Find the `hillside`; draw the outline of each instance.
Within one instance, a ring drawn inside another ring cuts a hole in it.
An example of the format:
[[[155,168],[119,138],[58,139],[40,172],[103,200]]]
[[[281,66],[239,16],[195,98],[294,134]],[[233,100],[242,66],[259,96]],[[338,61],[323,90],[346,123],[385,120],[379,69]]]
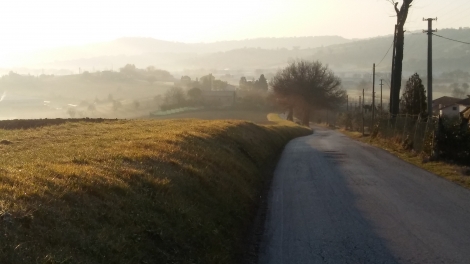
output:
[[[339,37],[315,37],[258,39],[209,43],[186,44],[141,38],[125,38],[105,43],[94,44],[86,46],[52,50],[23,56],[31,61],[35,61],[34,67],[50,69],[67,69],[78,72],[78,67],[88,71],[118,68],[128,63],[133,63],[140,67],[153,65],[159,68],[177,72],[186,69],[192,70],[203,69],[221,70],[226,69],[233,71],[253,71],[257,69],[276,70],[295,58],[318,59],[330,65],[336,71],[348,72],[369,71],[373,62],[379,63],[389,49],[392,43],[392,36],[388,35],[380,37],[358,40],[349,40]],[[457,70],[470,71],[470,49],[468,45],[434,37],[433,41],[434,59],[434,69],[437,74],[448,71]],[[411,32],[406,34],[405,41],[405,47],[404,70],[406,74],[414,72],[425,74],[427,62],[427,35],[420,32]],[[463,41],[470,42],[470,28],[463,29],[445,29],[438,31],[439,35]],[[391,64],[391,51],[378,66],[378,71],[388,71]]]
[[[0,151],[7,154],[0,156],[0,205],[0,224],[2,231],[0,238],[0,263],[194,263],[236,263],[243,248],[243,240],[253,217],[267,175],[263,174],[265,165],[273,161],[282,148],[290,139],[311,133],[309,129],[290,123],[262,126],[243,121],[215,121],[181,120],[155,121],[119,121],[81,122],[27,129],[0,130]]]
[[[302,48],[312,48],[350,42],[350,40],[337,36],[319,36],[315,37],[266,38],[264,38],[206,43],[185,43],[165,41],[149,38],[123,38],[105,42],[73,47],[66,47],[34,52],[10,58],[17,65],[25,66],[40,65],[58,68],[79,67],[95,67],[101,69],[110,69],[114,66],[123,65],[127,63],[133,63],[143,67],[162,61],[159,66],[165,66],[166,63],[170,65],[177,63],[180,58],[180,54],[194,56],[198,54],[202,54],[226,51],[243,48],[253,48],[270,49],[287,48],[292,49],[293,47]]]

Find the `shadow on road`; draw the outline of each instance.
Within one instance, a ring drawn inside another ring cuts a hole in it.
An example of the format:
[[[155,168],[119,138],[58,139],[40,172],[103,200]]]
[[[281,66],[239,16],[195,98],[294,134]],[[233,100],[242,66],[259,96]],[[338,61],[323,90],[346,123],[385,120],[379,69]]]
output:
[[[321,137],[330,137],[327,132],[321,129],[316,131],[314,135],[297,139],[291,142],[286,148],[275,172],[272,188],[270,193],[267,219],[260,252],[260,263],[397,263],[398,261],[387,246],[387,241],[378,235],[373,226],[357,205],[359,199],[352,190],[351,179],[347,179],[347,166],[343,166],[350,158],[343,153],[329,149],[327,145],[319,144]],[[355,188],[367,188],[368,182],[364,181],[354,182]]]

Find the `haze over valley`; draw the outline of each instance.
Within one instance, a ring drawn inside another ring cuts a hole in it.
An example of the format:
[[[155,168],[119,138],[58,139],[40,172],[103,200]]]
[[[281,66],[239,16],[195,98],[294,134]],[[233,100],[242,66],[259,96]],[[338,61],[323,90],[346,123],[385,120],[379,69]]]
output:
[[[141,7],[138,14],[149,19],[149,24],[139,24],[130,20],[125,23],[119,16],[111,16],[108,30],[99,22],[100,17],[98,11],[89,14],[89,23],[95,25],[86,29],[71,18],[80,19],[66,3],[47,3],[43,6],[34,4],[35,8],[45,13],[52,13],[55,7],[65,13],[60,15],[74,30],[69,31],[65,26],[48,19],[38,20],[38,25],[31,25],[15,17],[10,17],[22,34],[9,30],[0,55],[0,87],[0,118],[52,117],[90,116],[117,117],[133,117],[144,116],[159,109],[159,102],[155,98],[162,95],[172,87],[178,86],[182,77],[186,76],[194,80],[210,74],[215,78],[237,88],[242,77],[254,82],[263,74],[269,82],[278,70],[297,60],[318,60],[327,65],[342,79],[342,84],[353,100],[357,100],[363,88],[369,93],[372,85],[372,64],[377,63],[377,80],[384,79],[383,99],[388,100],[392,55],[390,51],[393,40],[393,19],[386,15],[393,15],[392,6],[386,1],[377,1],[370,3],[345,4],[334,1],[316,6],[310,3],[299,2],[289,4],[283,3],[269,4],[263,0],[254,6],[265,10],[266,14],[257,14],[249,10],[237,7],[240,16],[227,12],[219,4],[203,5],[212,10],[219,10],[210,18],[202,18],[191,12],[185,13],[185,19],[180,19],[181,13],[174,17],[155,17],[149,13],[150,6],[170,11],[177,7],[179,3],[151,4],[138,1],[132,8]],[[420,29],[427,26],[420,20],[425,11],[433,10],[443,18],[438,32],[445,37],[470,43],[470,32],[469,23],[458,7],[468,7],[468,3],[458,2],[436,8],[417,0],[407,23],[403,65],[403,83],[416,71],[425,82],[427,73],[427,37]],[[462,90],[461,86],[469,81],[466,74],[470,71],[470,46],[434,36],[433,49],[434,76],[437,84],[434,91],[436,96],[449,95]],[[166,76],[154,76],[155,80],[149,82],[148,77],[151,73],[146,73],[136,78],[119,72],[127,64],[143,70],[150,68],[165,72]],[[373,7],[381,11],[367,18],[358,13],[354,15],[355,20],[341,26],[346,21],[342,15],[349,10],[362,10]],[[272,22],[271,26],[252,20],[253,24],[235,23],[243,16],[250,18],[263,18]],[[126,14],[127,7],[120,4],[112,7],[117,14]],[[206,10],[192,3],[181,10]],[[28,9],[33,7],[24,4],[7,6],[13,11],[20,6]],[[128,107],[116,111],[115,100]],[[104,8],[103,2],[98,2],[97,9]],[[318,16],[311,16],[306,10],[312,10]],[[452,80],[447,77],[457,75],[461,77]],[[199,21],[193,25],[183,21]],[[361,30],[362,24],[371,25]],[[80,6],[73,4],[74,8],[82,10]],[[75,107],[82,110],[68,111]],[[313,23],[302,23],[310,19]],[[332,16],[322,16],[326,12]],[[194,27],[198,23],[202,28]],[[31,9],[32,14],[38,15]]]

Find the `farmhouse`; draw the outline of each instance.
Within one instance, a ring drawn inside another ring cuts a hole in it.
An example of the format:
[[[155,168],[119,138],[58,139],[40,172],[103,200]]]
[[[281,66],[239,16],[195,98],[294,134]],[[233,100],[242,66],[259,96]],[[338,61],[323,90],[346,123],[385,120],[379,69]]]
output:
[[[452,105],[462,100],[461,98],[457,98],[453,97],[443,96],[432,101],[432,106],[433,114],[434,116],[442,114],[440,112],[441,109]]]
[[[439,116],[444,117],[452,118],[456,117],[460,117],[466,111],[467,111],[470,106],[470,97],[466,99],[460,99],[460,100],[448,105],[444,105],[440,104],[439,107]]]

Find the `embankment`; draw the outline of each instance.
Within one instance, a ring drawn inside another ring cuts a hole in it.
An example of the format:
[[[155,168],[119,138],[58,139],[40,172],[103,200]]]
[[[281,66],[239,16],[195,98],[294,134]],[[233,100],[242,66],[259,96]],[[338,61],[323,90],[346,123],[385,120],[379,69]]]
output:
[[[309,129],[278,120],[277,125],[262,126],[242,121],[200,121],[196,120],[140,121],[119,121],[77,122],[19,130],[0,129],[0,140],[8,140],[9,144],[0,144],[0,226],[2,233],[0,237],[0,263],[235,263],[242,250],[243,239],[252,218],[265,177],[262,172],[264,166],[275,158],[290,139],[312,133]]]

